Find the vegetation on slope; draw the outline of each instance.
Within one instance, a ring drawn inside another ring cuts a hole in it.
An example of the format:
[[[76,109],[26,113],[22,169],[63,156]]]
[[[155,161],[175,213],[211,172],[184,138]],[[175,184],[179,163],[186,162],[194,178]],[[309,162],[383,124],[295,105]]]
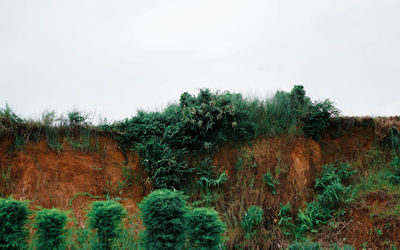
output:
[[[348,210],[350,203],[366,199],[374,192],[381,191],[396,201],[390,214],[378,214],[383,217],[400,215],[397,187],[400,181],[400,140],[398,126],[393,126],[398,119],[393,123],[379,125],[379,119],[374,120],[376,128],[375,148],[379,157],[371,149],[371,155],[359,159],[353,156],[351,165],[338,161],[324,165],[315,178],[313,187],[306,191],[313,195],[303,207],[299,199],[303,194],[293,194],[289,200],[283,191],[288,184],[285,178],[291,162],[283,162],[277,151],[278,165],[259,174],[259,164],[252,152],[240,152],[233,171],[229,174],[216,167],[210,157],[223,145],[231,144],[240,151],[244,142],[252,143],[255,138],[281,136],[285,138],[310,138],[315,141],[324,140],[321,136],[329,126],[342,126],[343,124],[332,119],[339,113],[330,101],[313,101],[307,97],[303,86],[294,86],[291,92],[279,91],[268,100],[247,99],[238,94],[227,92],[212,92],[207,89],[201,89],[198,95],[182,94],[178,103],[170,105],[161,112],[140,112],[134,117],[110,124],[94,125],[87,121],[87,116],[75,111],[68,113],[67,118],[58,117],[52,112],[44,114],[40,122],[20,118],[7,106],[0,110],[0,138],[9,138],[13,143],[10,152],[22,150],[27,143],[45,140],[49,149],[60,153],[63,149],[63,137],[76,150],[87,152],[101,152],[96,139],[96,134],[105,133],[114,137],[122,151],[127,155],[133,152],[140,156],[141,165],[148,175],[152,188],[160,189],[144,200],[142,208],[146,230],[144,234],[138,234],[138,222],[133,226],[135,231],[129,231],[121,221],[126,213],[118,202],[118,195],[106,197],[116,210],[106,210],[100,206],[90,212],[89,216],[103,222],[111,221],[107,224],[109,234],[101,234],[102,227],[92,221],[90,225],[99,235],[85,229],[69,232],[74,235],[64,243],[76,248],[88,248],[92,247],[137,249],[142,239],[142,246],[149,248],[153,244],[202,249],[220,249],[225,242],[227,248],[279,247],[295,240],[318,239],[318,235],[335,229]],[[159,202],[169,195],[180,199],[177,213],[170,211],[177,206]],[[320,249],[320,243],[294,243],[289,249],[303,249],[310,246]],[[338,137],[349,127],[344,127],[334,131],[328,131],[333,139]],[[171,229],[171,234],[159,232],[155,229],[162,226]],[[377,235],[389,233],[380,227],[374,231]],[[181,190],[190,197],[187,201],[175,189]],[[63,228],[58,227],[59,233],[54,238],[65,236]],[[2,178],[9,178],[9,171],[2,169]],[[7,194],[7,185],[2,181],[2,194]],[[392,153],[391,164],[387,164],[387,152]],[[166,214],[157,217],[155,212],[164,210]],[[220,212],[226,227],[219,218],[216,211]],[[179,231],[168,225],[176,225]],[[150,202],[157,193],[159,197]],[[324,147],[326,140],[319,143]],[[180,218],[170,217],[171,213]],[[179,236],[170,236],[177,232]],[[235,178],[231,183],[228,178]]]

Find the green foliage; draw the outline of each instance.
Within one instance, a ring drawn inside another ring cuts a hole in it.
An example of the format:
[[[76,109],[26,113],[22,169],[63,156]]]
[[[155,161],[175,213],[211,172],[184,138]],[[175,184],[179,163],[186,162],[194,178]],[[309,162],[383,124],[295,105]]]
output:
[[[111,249],[111,246],[114,239],[118,237],[121,224],[121,220],[126,214],[126,212],[122,205],[115,201],[111,200],[105,201],[97,201],[92,203],[92,209],[88,212],[89,222],[90,228],[95,229],[97,233],[98,242],[95,247],[98,249]]]
[[[323,169],[317,178],[316,177],[315,188],[317,189],[318,193],[313,201],[309,203],[306,203],[306,208],[302,210],[299,210],[297,217],[298,224],[297,225],[297,235],[298,237],[308,231],[316,232],[317,227],[333,217],[333,213],[338,210],[342,206],[348,204],[353,201],[357,190],[350,185],[345,185],[346,181],[356,172],[350,169],[350,165],[346,163],[340,163],[338,164],[331,164],[323,166]]]
[[[27,207],[27,204],[23,202],[17,201],[12,198],[8,198],[6,199],[0,198],[0,249],[26,249],[26,239],[28,235],[28,230],[24,227],[27,221],[27,217],[30,213]]]
[[[250,237],[254,235],[256,233],[256,229],[262,224],[263,218],[263,209],[260,207],[256,206],[252,206],[248,208],[248,209],[244,214],[241,223],[241,225],[243,229],[246,233],[246,237]]]
[[[212,163],[211,159],[207,158],[199,164],[196,168],[199,178],[197,182],[197,185],[204,190],[209,191],[207,190],[211,187],[217,187],[223,184],[228,181],[228,178],[225,172],[219,174],[219,175],[212,170],[217,166],[211,164]]]
[[[137,116],[112,125],[102,126],[106,130],[116,132],[116,140],[123,151],[134,150],[138,152],[144,166],[156,188],[181,188],[182,181],[187,165],[185,158],[187,154],[211,150],[214,147],[230,138],[230,140],[241,140],[254,138],[256,131],[256,125],[247,109],[249,103],[239,94],[233,94],[229,92],[219,93],[213,93],[208,89],[201,89],[198,96],[193,96],[188,93],[182,93],[179,105],[170,105],[162,112],[139,112]],[[221,175],[220,182],[224,181],[226,176]],[[208,183],[202,182],[202,184],[208,185]]]
[[[287,236],[291,235],[295,227],[295,226],[292,221],[293,221],[293,217],[291,217],[291,204],[289,201],[287,204],[283,205],[280,202],[280,209],[278,214],[279,220],[278,224],[281,228],[283,234]]]
[[[225,224],[219,219],[217,211],[211,208],[195,208],[189,212],[187,230],[191,247],[191,248],[196,249],[221,249],[223,242],[222,233],[226,232],[225,231]]]
[[[74,110],[70,112],[69,111],[67,115],[68,117],[69,124],[73,126],[83,126],[87,125],[87,123],[88,115],[86,115],[76,110]]]
[[[400,184],[400,158],[399,156],[394,154],[390,163],[390,168],[386,175],[386,176],[391,183],[395,185],[398,184]]]
[[[322,102],[314,102],[311,106],[304,119],[305,120],[304,125],[304,133],[308,136],[312,138],[317,141],[319,140],[321,131],[328,127],[330,123],[329,119],[334,116],[337,116],[339,113],[338,109],[334,107],[333,103],[327,99]]]
[[[144,245],[146,249],[183,249],[185,238],[185,233],[187,220],[186,215],[188,211],[185,202],[186,197],[181,192],[168,190],[169,189],[161,189],[153,192],[142,200],[142,202],[139,206],[141,209],[143,216],[143,223],[145,227]]]
[[[321,250],[323,249],[321,245],[319,243],[315,242],[295,242],[290,245],[289,245],[288,249],[291,250]]]
[[[355,248],[350,245],[344,244],[343,247],[338,246],[337,244],[333,244],[332,246],[331,244],[330,250],[355,250]]]
[[[66,247],[65,243],[66,231],[65,226],[67,221],[67,217],[65,213],[60,211],[57,209],[44,209],[36,213],[35,223],[33,224],[33,228],[37,230],[34,237],[33,245],[38,249],[65,249]]]
[[[263,178],[264,184],[265,182],[272,191],[272,194],[276,195],[276,189],[275,185],[280,183],[279,180],[274,180],[272,174],[269,172],[267,172],[267,173],[263,175]]]
[[[299,126],[300,118],[299,111],[295,111],[291,107],[291,101],[290,94],[286,92],[282,91],[277,91],[275,95],[263,102],[250,106],[253,108],[249,111],[256,112],[256,119],[258,126],[258,134],[263,135],[267,135],[271,136],[296,131]]]
[[[139,144],[137,147],[140,157],[141,163],[149,175],[153,185],[156,189],[160,189],[165,188],[174,189],[172,188],[180,189],[184,175],[186,173],[187,163],[184,159],[184,151],[178,150],[173,151],[169,146],[169,145],[160,141],[156,138],[153,138],[144,144]]]
[[[135,250],[139,249],[139,235],[138,231],[140,230],[139,225],[141,225],[140,220],[140,214],[139,212],[132,215],[128,215],[125,222],[123,223],[127,226],[121,232],[119,237],[118,238],[114,240],[112,248],[114,249]]]

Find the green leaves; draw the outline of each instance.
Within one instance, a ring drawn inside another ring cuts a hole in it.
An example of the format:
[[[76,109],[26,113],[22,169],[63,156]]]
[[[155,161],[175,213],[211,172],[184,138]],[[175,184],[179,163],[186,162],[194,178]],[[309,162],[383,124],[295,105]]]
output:
[[[269,172],[267,172],[267,173],[263,175],[263,178],[264,184],[265,182],[272,191],[272,194],[276,195],[276,189],[275,185],[280,183],[279,180],[274,180],[274,179],[271,173]]]
[[[256,229],[260,226],[263,220],[263,209],[260,207],[256,206],[252,206],[248,208],[248,209],[244,214],[241,223],[241,225],[243,229],[246,233],[246,237],[250,237],[256,233]]]
[[[161,189],[165,188],[172,189],[180,189],[184,175],[187,171],[187,163],[184,159],[184,151],[178,150],[173,151],[168,144],[162,142],[156,138],[153,138],[144,144],[137,145],[137,149],[139,153],[141,162],[146,171],[149,175],[153,185],[157,189]]]
[[[113,241],[118,236],[119,230],[121,224],[121,220],[126,214],[125,210],[121,204],[115,201],[111,200],[101,201],[93,202],[91,210],[88,212],[89,222],[90,228],[95,229],[97,232],[98,241],[95,248],[102,249],[110,249]]]
[[[315,182],[315,187],[319,192],[316,197],[312,202],[306,204],[306,208],[298,211],[297,219],[298,223],[297,228],[297,238],[308,231],[316,232],[316,230],[319,225],[324,223],[329,219],[333,217],[333,213],[338,209],[341,204],[347,204],[354,200],[356,189],[350,185],[345,184],[348,180],[355,172],[355,171],[350,170],[350,165],[346,163],[340,163],[338,164],[334,164],[324,165],[322,170]]]
[[[35,247],[38,249],[66,249],[65,240],[65,234],[67,231],[65,227],[67,221],[67,217],[65,213],[60,211],[57,209],[44,209],[36,213],[36,217],[33,226],[33,228],[37,230],[35,234],[33,242]]]
[[[26,237],[28,236],[28,232],[25,226],[27,221],[27,217],[30,212],[25,202],[17,201],[11,198],[4,199],[0,198],[0,249],[26,249]]]
[[[320,139],[320,132],[327,128],[330,123],[329,118],[339,115],[339,109],[335,108],[332,102],[328,99],[321,102],[314,102],[310,107],[304,119],[305,120],[303,129],[305,134],[310,137],[317,141]]]
[[[188,224],[187,229],[189,240],[191,244],[191,248],[196,249],[219,249],[223,243],[222,235],[225,231],[225,225],[218,216],[218,212],[211,208],[195,208],[188,213]]]
[[[144,243],[146,249],[183,249],[185,238],[186,220],[186,216],[188,209],[186,206],[186,198],[182,193],[165,189],[153,191],[149,196],[144,198],[140,206],[143,216],[143,223],[146,229]]]
[[[155,190],[141,202],[140,206],[143,216],[143,222],[145,227],[144,244],[145,249],[221,249],[223,242],[222,235],[225,231],[225,225],[220,219],[217,212],[211,208],[199,208],[189,209],[186,205],[186,197],[180,191],[172,191],[167,189]]]
[[[289,201],[287,204],[283,205],[280,202],[280,209],[278,214],[279,220],[278,224],[281,228],[282,229],[282,233],[287,236],[292,234],[292,230],[293,231],[295,226],[292,221],[293,221],[293,216],[292,218],[290,214],[291,212],[291,204]]]

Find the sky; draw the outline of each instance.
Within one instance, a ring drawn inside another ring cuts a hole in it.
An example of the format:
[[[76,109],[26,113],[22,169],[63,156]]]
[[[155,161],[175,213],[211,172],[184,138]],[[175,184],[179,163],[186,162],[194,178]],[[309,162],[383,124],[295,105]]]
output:
[[[342,112],[344,116],[379,116],[400,115],[400,0],[239,0],[159,0],[109,0],[0,0],[0,107],[8,103],[21,116],[36,118],[45,110],[54,110],[61,113],[76,109],[113,120],[120,120],[134,115],[138,109],[160,110],[169,103],[178,101],[180,94],[186,91],[195,95],[200,88],[236,92],[248,96],[264,98],[278,90],[290,91],[293,85],[303,84],[309,96],[316,100],[331,99]]]

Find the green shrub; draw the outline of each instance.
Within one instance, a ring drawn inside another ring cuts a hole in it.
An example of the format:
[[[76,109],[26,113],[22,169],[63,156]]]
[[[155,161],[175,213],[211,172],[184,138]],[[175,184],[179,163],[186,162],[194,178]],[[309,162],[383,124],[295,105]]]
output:
[[[218,212],[211,208],[195,208],[188,214],[188,224],[187,228],[190,244],[193,249],[221,249],[223,242],[222,235],[225,231],[225,225],[218,216]]]
[[[120,122],[100,126],[105,130],[113,133],[124,155],[131,150],[138,152],[144,166],[156,188],[178,188],[184,180],[187,157],[194,154],[198,155],[204,152],[208,152],[226,141],[243,141],[252,139],[259,135],[275,135],[284,133],[293,134],[300,134],[303,127],[306,135],[318,139],[319,133],[329,125],[329,118],[335,114],[336,110],[329,100],[314,103],[306,96],[303,86],[295,86],[290,93],[279,91],[271,98],[265,101],[245,99],[242,95],[228,92],[212,92],[208,89],[201,89],[196,97],[186,92],[181,95],[179,104],[171,104],[161,112],[140,112],[135,116]],[[201,186],[208,185],[205,177],[199,177],[205,181],[200,181]]]
[[[392,157],[392,161],[390,163],[390,168],[386,175],[386,176],[391,183],[394,184],[400,184],[400,157],[394,154]]]
[[[28,230],[24,227],[27,221],[27,217],[30,213],[25,202],[16,201],[12,198],[8,198],[6,199],[0,198],[0,249],[26,249],[26,239],[28,235]]]
[[[246,233],[246,237],[250,237],[256,233],[256,229],[262,224],[263,220],[263,209],[260,207],[256,206],[252,206],[248,208],[248,209],[244,214],[241,223],[241,225],[243,229]]]
[[[146,171],[149,175],[153,185],[157,189],[167,188],[172,189],[180,189],[183,179],[185,172],[186,174],[187,162],[183,158],[184,152],[180,150],[173,151],[167,144],[160,141],[156,138],[153,138],[144,144],[141,144],[137,146],[141,162],[144,167]]]
[[[343,247],[338,246],[337,244],[333,244],[330,248],[330,250],[355,250],[355,248],[349,245],[345,244],[344,243]]]
[[[163,189],[161,190],[156,190],[146,197],[143,200],[139,206],[143,215],[143,223],[145,227],[144,245],[146,249],[183,249],[185,238],[185,234],[187,219],[186,220],[187,208],[185,202],[186,197],[181,192],[168,190],[169,189]]]
[[[126,211],[121,204],[115,201],[111,200],[105,201],[97,201],[92,203],[91,209],[88,213],[89,222],[90,228],[95,229],[97,233],[98,243],[97,241],[94,248],[103,249],[111,249],[111,246],[114,239],[118,237],[120,227],[122,218],[126,215]]]
[[[65,226],[67,221],[67,217],[65,213],[60,211],[57,209],[44,209],[36,213],[35,223],[33,224],[33,228],[37,230],[35,234],[33,244],[38,249],[65,249],[66,245],[65,246],[66,231]]]
[[[291,130],[296,130],[299,125],[299,114],[291,108],[291,99],[289,93],[282,91],[278,91],[272,97],[268,99],[263,103],[257,105],[257,108],[252,108],[257,111],[257,117],[256,117],[258,128],[258,134],[263,135],[277,135],[288,132]]]
[[[308,231],[316,232],[316,228],[321,224],[326,223],[327,220],[333,217],[333,213],[341,207],[353,201],[356,193],[356,189],[350,185],[344,185],[355,172],[350,169],[350,165],[346,163],[341,163],[337,164],[324,165],[323,169],[316,179],[315,184],[315,188],[317,189],[318,193],[313,201],[309,203],[306,203],[306,208],[299,211],[296,219],[299,223],[297,225],[297,237]]]
[[[327,99],[322,102],[315,102],[311,105],[309,110],[305,118],[304,127],[304,134],[318,141],[320,137],[320,133],[330,125],[330,118],[338,115],[339,113],[338,109],[334,107],[333,103]]]
[[[87,123],[88,115],[85,115],[80,112],[76,110],[67,113],[69,124],[72,126],[82,126],[87,125]]]
[[[313,242],[295,242],[290,245],[289,245],[288,249],[291,250],[321,250],[323,249],[319,243]]]
[[[278,224],[281,228],[282,229],[282,233],[287,236],[292,234],[292,230],[293,231],[295,226],[292,221],[293,221],[293,217],[290,216],[291,210],[291,204],[289,201],[288,203],[284,205],[280,204],[280,209],[278,214],[279,220]]]
[[[197,184],[199,187],[206,191],[210,188],[217,187],[227,182],[228,178],[225,172],[220,173],[219,175],[212,170],[217,167],[216,166],[211,164],[212,163],[211,159],[207,158],[201,162],[196,168],[197,174],[199,177]]]
[[[269,172],[267,172],[267,173],[263,175],[263,178],[264,184],[265,182],[272,191],[272,194],[276,195],[276,189],[275,185],[278,184],[279,184],[279,180],[274,180],[272,174]]]

